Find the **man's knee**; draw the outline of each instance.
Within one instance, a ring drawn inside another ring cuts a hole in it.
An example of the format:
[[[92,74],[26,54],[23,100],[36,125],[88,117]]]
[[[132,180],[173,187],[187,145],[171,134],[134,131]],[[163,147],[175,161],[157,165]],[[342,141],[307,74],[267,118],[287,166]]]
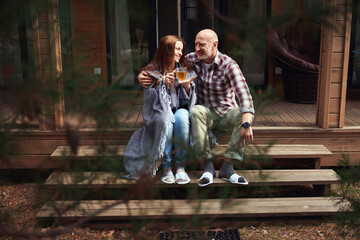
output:
[[[191,119],[200,118],[204,116],[206,112],[206,111],[205,107],[204,107],[200,105],[197,105],[193,106],[190,112],[190,115]]]

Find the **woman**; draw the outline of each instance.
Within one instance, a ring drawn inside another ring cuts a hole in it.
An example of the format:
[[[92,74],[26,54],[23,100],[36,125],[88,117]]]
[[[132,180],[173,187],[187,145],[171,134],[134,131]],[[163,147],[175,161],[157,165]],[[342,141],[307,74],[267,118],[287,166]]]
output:
[[[195,103],[196,99],[195,92],[195,86],[193,82],[194,77],[189,77],[196,74],[191,71],[187,71],[188,79],[180,82],[176,76],[176,65],[191,69],[184,56],[185,43],[181,38],[171,35],[167,35],[160,40],[159,46],[151,62],[142,69],[153,79],[152,85],[144,90],[143,103],[143,111],[144,127],[136,131],[132,136],[125,150],[124,157],[124,164],[126,173],[125,178],[134,179],[139,179],[142,174],[149,174],[154,177],[160,163],[159,159],[163,158],[163,176],[161,179],[164,183],[173,184],[171,183],[187,184],[190,180],[185,170],[185,157],[189,146],[190,124],[189,110]],[[177,171],[175,177],[171,169],[172,151],[174,145]]]

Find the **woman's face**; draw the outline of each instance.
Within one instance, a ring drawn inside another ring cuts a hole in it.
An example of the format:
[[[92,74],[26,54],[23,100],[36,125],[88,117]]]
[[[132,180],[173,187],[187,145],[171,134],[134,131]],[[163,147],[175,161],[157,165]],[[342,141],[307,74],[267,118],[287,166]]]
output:
[[[176,41],[175,46],[174,62],[177,63],[179,62],[183,54],[183,43],[180,41]]]

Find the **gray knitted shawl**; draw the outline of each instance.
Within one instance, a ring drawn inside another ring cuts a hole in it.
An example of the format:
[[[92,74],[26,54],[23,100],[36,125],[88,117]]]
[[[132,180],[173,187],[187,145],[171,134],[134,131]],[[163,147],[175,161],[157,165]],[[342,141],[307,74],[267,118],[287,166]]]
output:
[[[167,133],[168,133],[167,123],[175,121],[173,113],[170,109],[175,105],[171,103],[175,97],[179,102],[179,95],[183,102],[184,100],[184,90],[180,84],[176,85],[177,91],[166,90],[164,80],[163,80],[155,87],[154,83],[148,88],[144,89],[143,100],[143,106],[142,110],[143,116],[144,126],[134,132],[129,141],[124,153],[123,161],[125,170],[124,178],[138,180],[142,174],[147,174],[151,176],[155,176],[159,166],[161,164],[160,159],[163,157]],[[189,110],[195,103],[196,99],[195,95],[195,91],[191,91],[190,97],[187,96]],[[162,77],[159,73],[149,72],[150,75],[155,79],[159,79]],[[192,89],[194,88],[194,84],[192,84]],[[175,93],[178,97],[174,96]]]
[[[168,131],[166,122],[170,121],[174,122],[174,117],[170,107],[170,96],[167,94],[164,81],[162,81],[155,87],[152,86],[144,90],[143,99],[143,113],[144,127],[141,128],[135,131],[130,140],[125,150],[123,160],[126,173],[124,178],[133,179],[138,179],[141,174],[150,174],[151,176],[155,176],[157,169],[159,165],[158,161],[163,155],[167,131]]]

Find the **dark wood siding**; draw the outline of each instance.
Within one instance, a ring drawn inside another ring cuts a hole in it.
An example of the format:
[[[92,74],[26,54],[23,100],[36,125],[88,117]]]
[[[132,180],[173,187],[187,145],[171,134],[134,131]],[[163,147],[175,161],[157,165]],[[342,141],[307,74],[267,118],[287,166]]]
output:
[[[87,67],[88,71],[85,74],[94,75],[94,68],[101,68],[101,75],[99,75],[99,81],[103,84],[107,84],[107,71],[106,48],[106,37],[105,14],[105,5],[104,0],[71,0],[70,3],[71,25],[71,31],[73,43],[73,55],[76,60],[80,59],[84,61],[80,63]]]

